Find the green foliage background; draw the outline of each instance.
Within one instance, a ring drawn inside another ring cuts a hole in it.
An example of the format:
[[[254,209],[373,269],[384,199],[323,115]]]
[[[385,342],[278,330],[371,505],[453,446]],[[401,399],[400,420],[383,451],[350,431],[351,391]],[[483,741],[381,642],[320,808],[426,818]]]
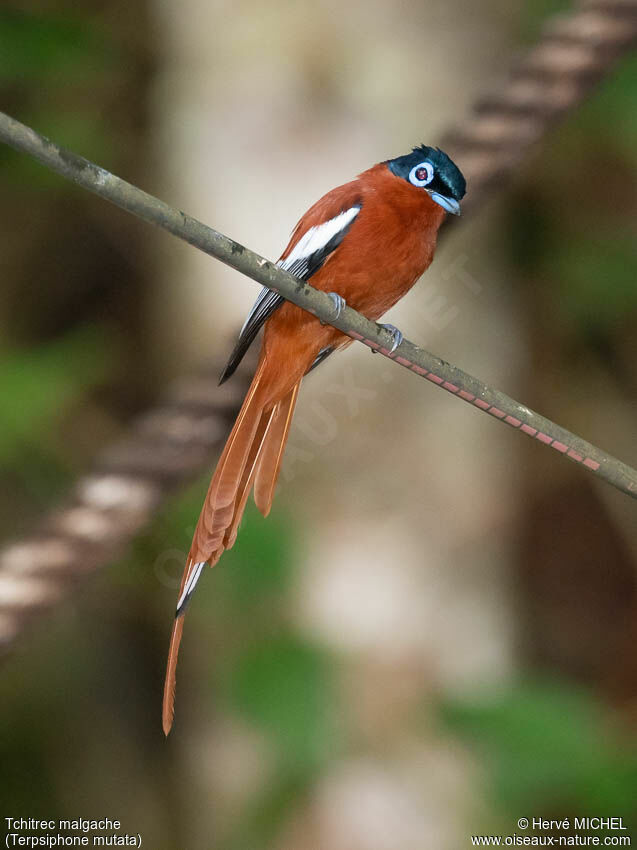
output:
[[[65,817],[118,816],[154,848],[182,848],[193,812],[187,796],[194,762],[174,735],[166,744],[157,736],[169,600],[174,594],[150,568],[159,553],[186,546],[206,484],[204,478],[164,510],[123,561],[83,585],[4,663],[0,688],[2,811],[17,816]],[[101,443],[117,433],[132,412],[160,388],[150,381],[142,311],[149,283],[123,261],[95,280],[87,259],[100,235],[82,231],[83,210],[90,210],[89,229],[99,204],[21,156],[0,147],[1,230],[22,233],[24,260],[15,245],[10,249],[0,297],[0,466],[0,525],[6,538],[18,535],[61,496]],[[236,850],[268,847],[331,763],[358,746],[340,685],[345,670],[327,649],[301,635],[288,616],[289,601],[303,566],[303,529],[289,505],[264,521],[250,510],[237,544],[214,573],[215,593],[200,593],[192,607],[181,670],[180,722],[185,728],[204,709],[214,718],[229,717],[255,734],[268,754],[270,774],[235,812],[211,814],[214,833],[195,845]],[[561,360],[613,363],[619,383],[637,390],[634,341],[637,337],[637,258],[635,242],[637,151],[637,59],[632,57],[544,147],[514,187],[500,244],[509,250],[524,298],[534,298],[536,323]],[[457,741],[470,751],[486,777],[482,829],[509,831],[518,816],[622,815],[637,838],[637,757],[632,713],[620,713],[601,687],[546,668],[502,692],[440,699],[434,734]],[[122,93],[144,84],[155,61],[144,46],[118,34],[117,15],[92,4],[71,12],[0,9],[0,94],[7,110],[68,146],[129,175],[140,167],[130,139],[144,139],[144,117]],[[67,212],[74,218],[69,228],[84,245],[55,257],[47,223]],[[528,2],[518,39],[532,41],[545,14],[559,4]],[[418,711],[408,722],[418,731],[423,718]],[[144,11],[130,11],[141,28]]]

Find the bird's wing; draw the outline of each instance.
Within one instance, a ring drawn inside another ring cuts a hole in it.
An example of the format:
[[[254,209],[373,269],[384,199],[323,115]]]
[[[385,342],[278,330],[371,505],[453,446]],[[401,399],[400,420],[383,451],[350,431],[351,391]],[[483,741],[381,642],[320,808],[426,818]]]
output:
[[[238,338],[219,380],[220,385],[230,378],[234,373],[266,320],[284,303],[285,299],[273,290],[263,286],[241,330]]]
[[[310,366],[305,374],[307,375],[317,367],[329,356],[336,350],[332,345],[321,350],[313,362]]]
[[[308,280],[317,272],[345,238],[353,222],[361,210],[362,202],[355,181],[333,190],[321,199],[304,215],[295,228],[289,243],[277,264],[299,279]],[[263,286],[242,328],[234,348],[220,378],[220,385],[233,374],[264,323],[286,301],[281,295]]]

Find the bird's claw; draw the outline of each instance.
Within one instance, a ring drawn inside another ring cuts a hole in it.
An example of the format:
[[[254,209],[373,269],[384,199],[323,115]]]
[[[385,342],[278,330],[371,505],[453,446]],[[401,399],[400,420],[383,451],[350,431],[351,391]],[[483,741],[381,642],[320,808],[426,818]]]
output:
[[[389,350],[390,354],[394,352],[402,342],[404,337],[402,333],[399,329],[394,326],[390,324],[381,324],[380,326],[391,334],[392,342],[391,348]]]
[[[328,292],[327,294],[334,306],[334,315],[330,318],[334,319],[338,319],[343,309],[346,305],[345,299],[336,292]]]

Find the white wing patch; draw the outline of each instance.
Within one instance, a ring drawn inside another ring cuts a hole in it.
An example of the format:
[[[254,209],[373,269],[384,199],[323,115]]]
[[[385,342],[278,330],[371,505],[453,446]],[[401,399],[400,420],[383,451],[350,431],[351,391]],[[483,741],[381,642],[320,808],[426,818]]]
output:
[[[361,210],[361,205],[355,205],[331,219],[319,225],[313,226],[301,237],[287,257],[276,264],[288,271],[293,266],[324,250],[333,239],[342,231],[347,229]]]
[[[277,265],[296,277],[308,281],[320,268],[345,238],[353,221],[361,210],[361,204],[358,203],[329,220],[308,229],[299,240],[286,258],[278,261]],[[274,291],[264,287],[259,294],[242,328],[238,339],[220,379],[221,384],[232,375],[264,323],[284,302],[284,298]]]

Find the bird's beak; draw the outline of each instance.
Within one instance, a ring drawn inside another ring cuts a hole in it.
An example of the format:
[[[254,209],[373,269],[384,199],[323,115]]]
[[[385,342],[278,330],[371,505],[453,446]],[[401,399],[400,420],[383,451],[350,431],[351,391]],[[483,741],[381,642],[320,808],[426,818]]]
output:
[[[432,200],[438,204],[448,212],[454,215],[460,215],[461,211],[459,202],[453,198],[448,197],[432,191],[429,194]]]

